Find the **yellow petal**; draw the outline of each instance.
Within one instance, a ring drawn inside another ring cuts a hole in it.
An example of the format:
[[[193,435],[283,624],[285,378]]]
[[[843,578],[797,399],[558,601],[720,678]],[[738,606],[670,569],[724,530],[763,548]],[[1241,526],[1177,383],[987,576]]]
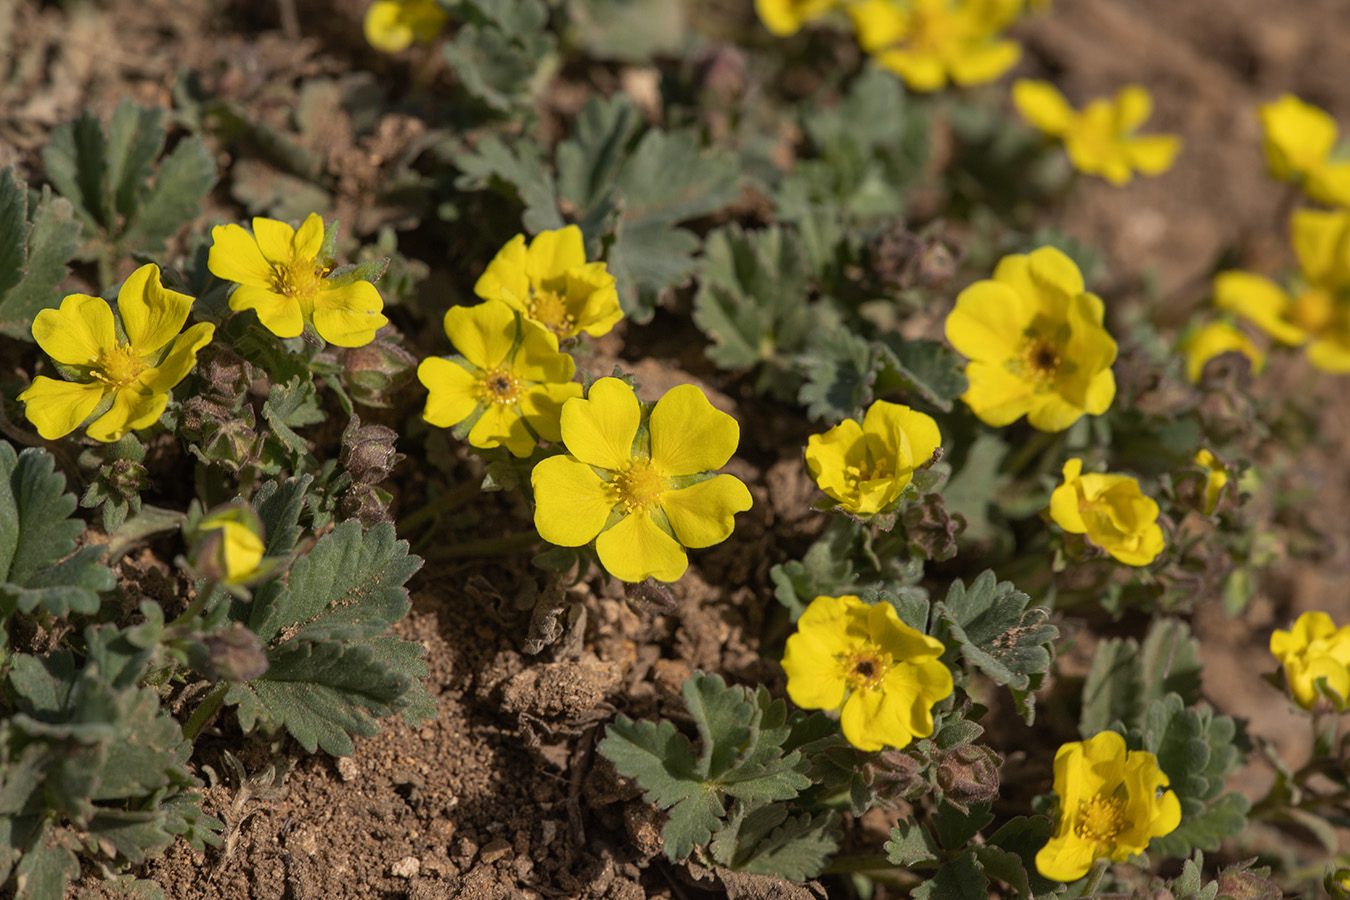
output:
[[[1080,271],[1077,266],[1064,252],[1050,245],[1038,249],[1027,255],[1027,263],[1032,281],[1043,291],[1061,293],[1069,297],[1076,297],[1084,293],[1085,285]],[[1102,320],[1098,316],[1097,324]]]
[[[668,476],[688,475],[715,470],[726,464],[736,450],[739,440],[739,425],[733,417],[714,408],[697,386],[685,384],[672,388],[656,404],[650,416],[651,456],[653,463]]]
[[[1148,119],[1152,111],[1152,98],[1148,90],[1139,85],[1127,85],[1119,90],[1115,98],[1116,128],[1118,134],[1124,134],[1134,131]]]
[[[1017,355],[1026,329],[1031,323],[1035,310],[1024,296],[1008,285],[994,280],[982,280],[968,287],[959,294],[955,306],[945,321],[945,335],[955,349],[972,360],[1001,363]]]
[[[505,446],[514,456],[521,458],[529,457],[537,445],[536,436],[530,431],[522,417],[518,404],[506,404],[488,403],[468,434],[468,440],[471,446],[486,449]]]
[[[805,457],[810,472],[820,488],[832,497],[856,512],[852,505],[858,500],[849,484],[847,468],[865,462],[862,426],[852,419],[846,419],[825,433],[809,436]]]
[[[1284,319],[1292,302],[1288,295],[1270,279],[1243,271],[1226,271],[1218,274],[1214,282],[1214,302],[1220,309],[1228,309],[1247,319],[1276,340],[1289,345],[1303,344],[1307,339],[1307,334]]]
[[[917,467],[930,460],[942,440],[937,425],[932,417],[903,405],[876,400],[866,412],[863,424],[863,431],[880,436],[888,450],[906,468]]]
[[[299,336],[304,328],[304,319],[297,301],[269,289],[247,285],[240,285],[229,295],[229,305],[232,310],[239,311],[250,309],[255,311],[262,325],[278,337],[287,338]]]
[[[340,287],[323,289],[315,298],[313,316],[315,329],[325,341],[343,347],[358,347],[370,343],[379,329],[389,322],[380,311],[383,307],[383,302],[377,289],[371,283],[361,280]]]
[[[1248,336],[1227,322],[1216,321],[1208,323],[1190,335],[1179,344],[1178,350],[1185,355],[1187,377],[1193,383],[1199,383],[1206,366],[1212,359],[1228,353],[1237,352],[1247,357],[1254,372],[1259,372],[1264,364],[1264,356]]]
[[[179,334],[188,317],[193,301],[192,297],[164,288],[161,282],[159,268],[153,264],[147,264],[137,269],[123,284],[118,293],[118,310],[130,345],[137,356],[144,357],[153,354]]]
[[[1040,431],[1051,433],[1067,430],[1087,412],[1080,406],[1055,393],[1033,394],[1030,400],[1030,407],[1027,411],[1028,424]]]
[[[1309,173],[1305,186],[1308,195],[1317,202],[1340,207],[1350,206],[1350,162],[1329,163]]]
[[[402,3],[397,0],[377,0],[368,9],[363,21],[363,32],[369,44],[377,50],[388,53],[396,53],[408,47],[413,42],[413,31],[403,19],[401,12]]]
[[[712,546],[725,540],[734,530],[734,514],[751,509],[752,499],[747,488],[741,481],[730,475],[723,474],[688,487],[664,492],[660,500],[660,506],[667,516],[676,538],[683,546],[696,549]]]
[[[1309,344],[1306,351],[1309,362],[1315,367],[1322,371],[1339,374],[1350,372],[1350,348],[1346,342],[1346,336],[1342,334],[1335,339],[1315,340]]]
[[[145,389],[153,393],[165,393],[182,381],[195,365],[198,351],[210,343],[214,335],[214,325],[207,323],[197,323],[177,336],[168,352],[158,366],[142,373],[138,380]]]
[[[1060,136],[1067,132],[1074,120],[1076,114],[1061,92],[1048,81],[1025,79],[1018,79],[1012,85],[1012,98],[1015,106],[1022,117],[1039,130],[1053,136]]]
[[[322,217],[316,213],[311,213],[295,232],[291,240],[292,258],[299,260],[311,260],[316,258],[322,246],[325,231]]]
[[[294,258],[293,240],[296,234],[295,229],[287,223],[263,217],[256,217],[251,221],[256,244],[262,255],[270,264],[289,264]]]
[[[570,400],[563,405],[561,417],[561,436],[569,452],[583,462],[603,469],[616,470],[627,464],[632,458],[632,446],[640,421],[641,412],[638,400],[629,386],[617,378],[602,378],[593,384],[587,398]]]
[[[1305,277],[1315,286],[1335,290],[1350,282],[1350,262],[1347,258],[1347,236],[1350,232],[1350,214],[1343,211],[1327,211],[1300,209],[1291,216],[1291,241]]]
[[[853,22],[859,43],[864,51],[870,53],[894,44],[903,39],[908,29],[910,16],[906,9],[892,0],[860,0],[845,5],[845,10]]]
[[[893,49],[879,52],[875,55],[876,62],[883,67],[892,71],[903,79],[907,87],[916,92],[930,92],[939,90],[945,86],[947,79],[947,74],[941,58],[931,53]]]
[[[1082,534],[1086,532],[1086,526],[1079,511],[1079,495],[1075,487],[1069,484],[1058,486],[1052,493],[1049,508],[1051,519],[1068,533]]]
[[[866,752],[878,751],[887,746],[904,747],[912,740],[912,735],[904,731],[891,716],[883,718],[880,714],[886,697],[881,691],[869,690],[855,690],[844,703],[840,719],[842,733],[852,745]]]
[[[1181,138],[1171,135],[1148,135],[1135,138],[1124,145],[1124,149],[1130,164],[1137,170],[1146,175],[1156,175],[1166,171],[1171,167],[1182,146]]]
[[[582,385],[574,383],[544,384],[526,391],[520,399],[521,412],[525,420],[543,440],[553,443],[561,442],[561,410],[566,401],[581,397]]]
[[[639,514],[627,516],[596,538],[596,550],[602,564],[611,575],[624,581],[636,583],[651,577],[664,582],[675,582],[685,573],[688,563],[687,557],[681,545],[659,528],[648,516]]]
[[[558,351],[557,338],[552,332],[537,322],[529,319],[521,319],[522,337],[512,363],[512,368],[518,378],[539,383],[557,383],[570,381],[575,373],[575,362],[570,355]]]
[[[438,357],[429,357],[420,363],[417,371],[418,379],[430,391],[423,415],[424,420],[437,427],[448,428],[468,418],[481,402],[481,385],[479,376],[448,360]]]
[[[607,334],[624,316],[618,296],[615,279],[603,262],[596,262],[568,271],[566,278],[566,301],[569,312],[574,318],[578,331],[597,337]]]
[[[113,403],[109,410],[90,424],[87,432],[90,438],[103,442],[113,442],[119,440],[130,431],[148,427],[158,421],[167,405],[168,393],[154,393],[128,388],[115,391],[113,395]]]
[[[475,295],[486,300],[498,299],[503,301],[524,313],[530,293],[529,281],[525,273],[526,239],[524,235],[516,235],[500,250],[489,264],[474,286]]]
[[[1001,77],[1018,62],[1021,52],[1020,45],[1012,41],[998,41],[985,46],[965,49],[951,59],[948,65],[953,81],[961,86],[971,86],[995,81]]]
[[[1047,879],[1063,882],[1073,882],[1085,876],[1091,870],[1096,858],[1096,842],[1080,838],[1071,831],[1064,834],[1056,834],[1036,855],[1035,862],[1038,872]]]
[[[526,253],[525,272],[532,285],[541,286],[562,278],[568,270],[585,265],[586,259],[582,235],[578,225],[569,225],[562,229],[539,232],[531,242]]]
[[[272,265],[263,255],[255,238],[239,225],[229,224],[214,227],[212,231],[213,243],[208,255],[208,268],[215,276],[224,280],[257,287],[269,287],[273,284],[274,276]]]
[[[100,298],[79,294],[70,294],[63,299],[58,309],[42,309],[34,318],[32,334],[39,346],[56,362],[68,365],[91,366],[102,352],[115,346],[116,336],[113,314],[110,305]]]
[[[25,403],[25,415],[42,437],[48,440],[55,440],[71,433],[94,412],[104,394],[104,386],[101,382],[81,383],[58,380],[38,375],[29,387],[19,394],[17,399]]]
[[[1337,139],[1337,127],[1335,121],[1328,113],[1286,93],[1274,102],[1263,105],[1258,109],[1264,130],[1263,147],[1271,173],[1276,178],[1286,179],[1296,174],[1308,174],[1321,166],[1329,155]]]
[[[588,465],[566,456],[555,456],[543,460],[534,467],[531,476],[535,502],[534,524],[541,537],[548,542],[562,546],[582,546],[596,537],[607,521],[615,502],[602,481]]]
[[[444,316],[444,328],[456,350],[471,363],[485,370],[496,368],[502,363],[514,344],[517,332],[515,312],[503,302],[489,301],[472,307],[458,306],[449,309]]]
[[[1009,372],[1002,363],[992,364],[979,361],[971,361],[965,370],[970,385],[961,398],[974,413],[986,424],[996,427],[1006,426],[1028,412],[1032,408],[1034,393],[1029,382]]]

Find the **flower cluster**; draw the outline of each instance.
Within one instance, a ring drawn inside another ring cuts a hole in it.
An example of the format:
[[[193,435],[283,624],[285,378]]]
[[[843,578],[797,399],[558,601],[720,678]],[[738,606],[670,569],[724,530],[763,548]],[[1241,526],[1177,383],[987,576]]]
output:
[[[32,329],[34,339],[56,364],[66,380],[38,376],[17,398],[26,404],[26,415],[43,438],[62,438],[92,418],[86,433],[100,442],[115,442],[132,430],[146,428],[158,421],[166,408],[170,392],[195,366],[197,354],[213,338],[214,326],[201,322],[184,329],[194,299],[163,287],[158,267],[147,263],[126,279],[118,293],[116,314],[104,299],[81,294],[67,295],[57,309],[44,309],[35,316]]]
[[[1136,135],[1136,131],[1152,113],[1152,96],[1142,85],[1128,85],[1121,88],[1114,99],[1094,99],[1080,112],[1073,109],[1061,93],[1049,82],[1019,78],[1011,88],[1014,104],[1023,117],[1042,132],[1063,142],[1070,161],[1081,172],[1102,177],[1118,186],[1128,184],[1136,171],[1147,176],[1161,174],[1170,168],[1181,148],[1181,140],[1177,136],[1160,134]]]
[[[1085,414],[1100,415],[1114,400],[1116,386],[1111,367],[1117,354],[1116,344],[1103,325],[1104,307],[1099,297],[1086,291],[1082,276],[1076,265],[1058,249],[1046,246],[1026,255],[1010,255],[1001,259],[990,280],[980,281],[962,291],[944,326],[951,345],[970,359],[965,371],[970,385],[962,399],[981,420],[996,427],[1006,425],[1025,415],[1032,426],[1043,431],[1063,431]]]
[[[1350,705],[1350,624],[1337,628],[1329,615],[1321,610],[1301,614],[1290,631],[1275,630],[1270,639],[1270,651],[1283,665],[1289,687],[1297,703],[1305,709],[1311,709],[1320,697],[1324,697],[1339,711],[1345,711]]]
[[[906,747],[914,738],[928,737],[933,731],[932,706],[953,693],[952,674],[940,660],[945,649],[942,643],[905,624],[888,602],[869,605],[856,596],[816,597],[797,622],[798,630],[787,641],[781,665],[788,676],[787,691],[794,704],[807,709],[839,710],[843,734],[852,745],[866,751]]]
[[[1181,823],[1181,804],[1175,793],[1165,789],[1170,784],[1153,753],[1127,750],[1125,740],[1115,731],[1107,731],[1081,742],[1066,743],[1057,751],[1054,762],[1054,790],[1058,797],[1058,817],[1050,840],[1035,856],[1036,867],[1043,876],[1066,883],[1085,876],[1099,857],[1119,863],[1143,852],[1152,838],[1168,835]]]
[[[1164,546],[1162,530],[1156,522],[1159,511],[1157,502],[1143,495],[1136,478],[1115,474],[1082,473],[1082,459],[1071,458],[1063,466],[1064,483],[1053,491],[1049,508],[1052,520],[1067,532],[1086,535],[1088,540],[1121,562],[1135,566],[1149,565],[1162,551]]]
[[[805,455],[808,467],[818,486],[848,512],[860,516],[870,516],[887,510],[897,501],[912,478],[914,471],[932,458],[941,441],[935,420],[906,406],[877,400],[866,412],[861,427],[855,420],[847,419],[825,433],[809,437]]]

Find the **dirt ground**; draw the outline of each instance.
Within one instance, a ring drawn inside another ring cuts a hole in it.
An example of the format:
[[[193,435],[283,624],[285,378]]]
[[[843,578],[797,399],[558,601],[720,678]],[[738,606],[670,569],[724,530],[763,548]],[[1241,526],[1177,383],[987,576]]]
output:
[[[226,850],[199,855],[179,844],[137,873],[158,880],[174,900],[313,900],[317,898],[698,897],[709,891],[745,897],[809,897],[815,889],[753,877],[716,887],[660,856],[660,819],[594,750],[606,723],[618,710],[637,718],[678,710],[679,683],[694,668],[782,688],[776,657],[760,656],[775,604],[768,572],[774,564],[799,555],[822,524],[800,457],[806,434],[783,435],[759,424],[690,342],[672,326],[666,339],[629,334],[599,346],[620,356],[654,395],[676,380],[696,382],[742,421],[743,448],[729,470],[750,484],[755,503],[726,544],[695,554],[672,613],[638,615],[616,591],[570,590],[567,600],[584,613],[560,642],[534,658],[522,650],[533,599],[543,581],[521,555],[488,562],[430,561],[413,582],[414,611],[399,633],[425,644],[439,717],[417,730],[390,719],[347,760],[252,744],[241,753],[242,781],[221,754],[242,744],[228,719],[198,752],[215,774],[206,808],[228,824]],[[1264,175],[1255,105],[1288,90],[1350,122],[1350,81],[1344,60],[1350,25],[1342,0],[1059,0],[1050,13],[1021,26],[1027,52],[1016,74],[1052,77],[1074,101],[1111,92],[1127,81],[1143,82],[1157,98],[1151,128],[1180,133],[1187,146],[1172,172],[1118,189],[1096,180],[1082,184],[1062,223],[1072,236],[1105,249],[1117,284],[1106,303],[1158,302],[1161,319],[1175,323],[1206,299],[1208,274],[1226,247],[1253,266],[1270,268],[1283,258],[1282,190]],[[284,36],[273,3],[115,0],[96,6],[0,2],[0,57],[13,53],[0,98],[0,162],[33,169],[50,129],[87,107],[106,112],[123,96],[166,105],[181,67],[211,72],[242,99],[262,102],[266,80],[366,68],[391,71],[360,39],[361,0],[298,3],[299,42]],[[1350,465],[1350,406],[1341,383],[1325,378],[1314,388],[1325,401],[1320,442],[1305,472],[1326,544],[1325,565],[1277,569],[1242,619],[1227,618],[1216,599],[1202,603],[1193,623],[1204,647],[1206,696],[1222,712],[1250,719],[1250,731],[1297,757],[1302,751],[1294,718],[1253,672],[1271,668],[1267,635],[1304,609],[1323,608],[1342,621],[1350,617]],[[515,501],[493,494],[469,507],[487,534],[528,521]],[[418,460],[409,459],[399,482],[405,509],[418,507]],[[851,841],[879,849],[886,823],[866,821]],[[1240,785],[1255,795],[1271,777],[1255,762]],[[97,872],[71,890],[105,897]],[[1276,370],[1269,383],[1292,391],[1297,375]],[[289,754],[299,759],[284,777],[269,767]],[[236,217],[227,198],[218,198],[217,220]],[[1157,279],[1152,301],[1145,299],[1143,273]],[[356,188],[338,203],[358,204]]]

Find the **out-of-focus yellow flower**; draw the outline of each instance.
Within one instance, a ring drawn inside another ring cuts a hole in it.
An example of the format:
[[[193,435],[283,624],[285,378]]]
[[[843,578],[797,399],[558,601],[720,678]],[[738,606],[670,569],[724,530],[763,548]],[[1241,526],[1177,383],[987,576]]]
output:
[[[1086,535],[1089,541],[1105,550],[1114,558],[1129,565],[1142,566],[1151,563],[1164,548],[1164,537],[1156,520],[1160,509],[1155,501],[1143,495],[1136,478],[1115,474],[1082,473],[1082,459],[1071,458],[1063,466],[1064,483],[1053,491],[1050,504],[1051,518],[1067,532]]]
[[[31,334],[68,380],[38,376],[17,398],[26,404],[25,415],[43,437],[51,441],[69,434],[92,416],[98,416],[87,428],[88,437],[104,442],[119,441],[127,432],[154,424],[165,410],[169,393],[194,367],[198,351],[212,340],[215,326],[202,322],[183,330],[194,298],[162,287],[158,266],[148,263],[131,274],[119,289],[116,314],[102,298],[78,294],[67,295],[57,309],[40,310],[34,320]]]
[[[1002,37],[1001,32],[1021,11],[1021,0],[858,0],[845,6],[855,25],[860,45],[882,66],[898,74],[912,90],[923,92],[942,89],[949,80],[963,87],[997,80],[1018,62],[1020,45]]]
[[[1275,630],[1270,638],[1270,651],[1284,667],[1290,689],[1297,703],[1305,709],[1311,709],[1319,696],[1324,696],[1341,712],[1350,704],[1350,624],[1337,628],[1329,615],[1320,611],[1304,612],[1295,622],[1291,631]],[[1324,681],[1325,691],[1318,691],[1318,680]]]
[[[1314,366],[1327,372],[1350,373],[1350,211],[1298,210],[1291,218],[1292,243],[1301,268],[1304,287],[1296,294],[1288,292],[1266,277],[1235,270],[1219,273],[1215,279],[1215,304],[1241,315],[1276,340],[1287,345],[1306,345],[1307,358]]]
[[[198,522],[196,528],[197,542],[196,567],[202,574],[211,574],[227,584],[238,585],[250,580],[257,574],[264,557],[265,547],[261,534],[262,526],[257,514],[250,506],[232,505],[207,515]]]
[[[1205,511],[1206,515],[1213,515],[1223,488],[1230,481],[1226,465],[1214,456],[1212,452],[1207,449],[1200,449],[1192,461],[1208,470],[1206,474]]]
[[[847,419],[823,434],[809,436],[805,456],[808,467],[818,486],[850,513],[866,516],[881,512],[894,503],[911,480],[914,470],[930,460],[941,441],[937,425],[931,417],[906,406],[877,400],[867,411],[861,426],[855,420]]]
[[[1113,100],[1102,98],[1091,101],[1081,112],[1075,111],[1059,91],[1047,81],[1020,79],[1013,84],[1012,96],[1015,106],[1025,119],[1044,133],[1062,140],[1070,160],[1079,171],[1103,177],[1115,185],[1127,185],[1136,171],[1146,175],[1157,175],[1169,169],[1181,148],[1181,140],[1178,136],[1161,134],[1135,135],[1152,110],[1152,97],[1143,86],[1130,85],[1121,89]]]
[[[1114,731],[1103,732],[1086,741],[1066,743],[1059,748],[1054,761],[1054,789],[1059,798],[1056,825],[1049,842],[1036,855],[1036,868],[1044,877],[1068,883],[1085,876],[1099,857],[1119,863],[1143,852],[1152,838],[1168,835],[1181,823],[1181,805],[1175,793],[1166,789],[1170,783],[1153,753],[1127,750],[1124,739]]]
[[[581,396],[581,385],[570,382],[576,370],[572,356],[558,352],[546,329],[497,300],[470,307],[452,307],[444,316],[444,328],[459,355],[451,359],[432,357],[421,361],[417,377],[430,392],[422,418],[434,426],[451,427],[476,416],[467,438],[472,446],[485,449],[504,446],[516,457],[529,457],[540,439],[554,443],[560,440],[559,424],[562,406],[568,399]]]
[[[1328,113],[1289,94],[1284,94],[1276,101],[1261,105],[1259,113],[1263,128],[1263,148],[1271,175],[1276,178],[1301,183],[1306,194],[1315,201],[1334,206],[1350,206],[1350,161],[1332,161],[1330,155],[1337,141],[1338,131],[1335,121]]]
[[[962,399],[981,420],[993,426],[1004,426],[1026,414],[1031,425],[1042,431],[1065,431],[1084,414],[1099,415],[1109,407],[1115,395],[1115,382],[1111,367],[1117,352],[1116,343],[1103,327],[1104,307],[1097,295],[1086,292],[1082,276],[1075,264],[1059,250],[1047,246],[1027,255],[1009,255],[1000,261],[991,280],[980,281],[962,291],[944,329],[950,343],[970,360],[965,370],[970,384]]]
[[[751,508],[751,495],[739,478],[713,472],[727,463],[739,443],[739,426],[734,418],[713,408],[700,389],[690,384],[671,388],[647,413],[629,385],[616,378],[603,378],[593,383],[587,398],[569,400],[562,409],[561,432],[568,455],[547,458],[536,465],[531,476],[536,501],[535,524],[542,538],[559,546],[581,546],[593,540],[601,563],[610,574],[626,582],[640,582],[650,577],[671,583],[683,575],[689,563],[684,548],[704,548],[724,541],[734,529],[734,514]]]
[[[367,345],[388,321],[380,312],[384,304],[377,289],[367,281],[328,278],[333,261],[321,257],[324,234],[324,220],[316,213],[309,215],[298,230],[283,222],[260,217],[252,219],[253,234],[234,224],[216,226],[212,231],[213,244],[209,252],[208,267],[215,276],[238,284],[228,298],[231,310],[254,309],[264,327],[280,338],[299,337],[308,321],[325,341],[345,348]]]
[[[485,299],[499,299],[545,327],[554,336],[554,343],[585,333],[595,337],[608,333],[623,316],[613,275],[609,273],[604,262],[587,262],[581,232],[577,226],[571,225],[562,229],[540,232],[527,246],[524,234],[513,238],[492,260],[474,287],[475,293]]]
[[[784,37],[795,33],[806,23],[824,17],[832,10],[842,5],[845,0],[755,0],[755,9],[760,19],[768,30],[777,36]]]
[[[365,37],[372,47],[385,53],[396,53],[415,43],[430,43],[440,34],[449,16],[435,0],[376,0],[367,10],[363,25]]]
[[[1249,360],[1253,372],[1258,373],[1264,368],[1265,356],[1246,334],[1228,322],[1214,321],[1200,327],[1183,339],[1178,348],[1186,357],[1186,375],[1193,384],[1199,382],[1209,361],[1226,353],[1239,352]]]
[[[787,639],[782,665],[788,677],[787,692],[795,704],[806,709],[838,710],[845,739],[863,751],[875,751],[887,746],[903,748],[915,738],[931,736],[934,725],[931,712],[933,705],[950,695],[953,689],[952,673],[939,660],[945,648],[937,639],[924,635],[901,621],[893,606],[883,601],[871,607],[856,596],[817,597],[800,617],[797,632]]]

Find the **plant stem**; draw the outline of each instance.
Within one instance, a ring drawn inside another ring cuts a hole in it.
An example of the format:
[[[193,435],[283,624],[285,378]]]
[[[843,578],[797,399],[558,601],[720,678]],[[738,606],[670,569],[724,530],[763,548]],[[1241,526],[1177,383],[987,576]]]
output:
[[[1093,868],[1090,873],[1082,891],[1078,896],[1081,897],[1089,897],[1094,896],[1099,886],[1103,879],[1109,864],[1109,859],[1102,858],[1097,860]]]
[[[229,687],[228,683],[219,683],[194,711],[188,721],[183,727],[183,735],[189,741],[194,741],[199,734],[219,710],[224,700]]]
[[[536,532],[531,531],[505,535],[500,537],[472,541],[449,545],[435,552],[426,554],[427,558],[439,560],[479,557],[502,556],[514,554],[533,546],[542,540]]]
[[[399,530],[401,534],[408,535],[420,525],[442,514],[453,511],[482,492],[480,484],[474,481],[468,481],[448,490],[416,511],[399,519]]]
[[[1063,437],[1063,432],[1038,432],[1034,436],[1021,446],[1016,454],[1005,466],[1005,471],[1013,477],[1017,477],[1048,448],[1056,444]]]
[[[179,632],[187,630],[188,626],[194,623],[218,588],[218,579],[208,579],[198,591],[196,596],[184,612],[165,627],[165,634],[171,637],[176,637]]]

